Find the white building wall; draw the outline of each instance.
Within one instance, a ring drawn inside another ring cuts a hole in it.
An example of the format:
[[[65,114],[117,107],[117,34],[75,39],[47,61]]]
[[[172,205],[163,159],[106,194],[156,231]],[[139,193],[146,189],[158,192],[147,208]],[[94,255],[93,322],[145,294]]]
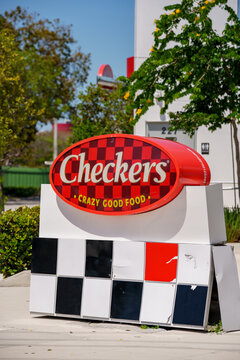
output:
[[[154,136],[168,138],[178,141],[192,147],[201,154],[201,143],[209,143],[209,155],[202,154],[210,166],[212,183],[223,182],[223,197],[225,206],[234,206],[238,200],[238,195],[236,190],[234,191],[234,176],[237,181],[236,170],[236,162],[233,166],[233,159],[236,159],[232,155],[232,144],[230,126],[226,125],[219,130],[212,133],[208,131],[206,127],[200,128],[192,139],[181,131],[174,134],[161,130],[169,127],[168,119],[168,114],[164,115],[160,115],[160,110],[161,104],[155,101],[155,106],[152,106],[147,113],[143,115],[135,126],[134,131],[135,135],[150,136]],[[136,70],[149,55],[154,40],[153,33],[156,27],[154,20],[164,13],[164,7],[181,1],[175,0],[135,0],[135,24],[134,69]],[[212,15],[213,25],[216,30],[221,31],[227,19],[226,13],[216,7]],[[188,101],[187,97],[176,101],[169,107],[169,111],[175,111],[180,110]],[[228,0],[228,4],[238,13],[238,0]]]
[[[237,186],[236,162],[235,159],[235,148],[233,140],[231,136],[231,132],[230,125],[224,125],[221,130],[218,130],[213,133],[208,131],[206,127],[202,127],[197,131],[196,138],[196,149],[201,155],[201,143],[209,143],[210,148],[209,151],[209,155],[202,155],[208,163],[211,171],[211,183],[217,183],[221,182],[223,185],[223,190],[224,206],[231,207],[239,204]],[[239,128],[238,131],[240,136]],[[233,189],[235,186],[235,190]]]

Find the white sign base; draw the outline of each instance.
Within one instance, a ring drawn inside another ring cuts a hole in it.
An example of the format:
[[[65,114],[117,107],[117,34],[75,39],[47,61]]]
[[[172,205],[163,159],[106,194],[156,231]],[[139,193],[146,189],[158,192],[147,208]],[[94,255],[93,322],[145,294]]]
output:
[[[92,319],[164,326],[165,327],[179,327],[203,330],[207,328],[211,302],[214,267],[218,286],[218,295],[224,331],[240,330],[240,320],[232,311],[234,303],[234,309],[240,309],[239,285],[236,271],[232,272],[233,256],[231,249],[222,245],[226,239],[221,186],[217,185],[206,187],[185,187],[178,197],[166,206],[150,212],[137,215],[113,216],[96,215],[81,211],[67,204],[57,197],[49,185],[43,185],[41,197],[40,237],[33,240],[33,251],[30,296],[30,312],[57,316],[64,316],[82,319]],[[212,250],[214,259],[212,262]]]
[[[72,238],[83,239],[89,238],[99,240],[124,240],[143,241],[204,244],[221,244],[226,242],[226,236],[223,207],[222,191],[221,184],[206,186],[188,186],[184,187],[181,193],[170,203],[156,210],[141,214],[135,215],[109,216],[93,214],[77,209],[61,200],[52,189],[50,185],[42,185],[41,194],[40,237]]]
[[[213,257],[217,283],[218,289],[219,301],[222,323],[224,331],[232,331],[240,329],[240,288],[237,267],[236,261],[233,250],[230,246],[213,246]]]

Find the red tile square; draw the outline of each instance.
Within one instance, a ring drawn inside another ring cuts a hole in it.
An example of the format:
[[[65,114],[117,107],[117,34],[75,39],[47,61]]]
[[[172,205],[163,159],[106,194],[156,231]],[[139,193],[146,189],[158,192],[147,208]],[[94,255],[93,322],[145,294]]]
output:
[[[65,185],[63,190],[62,195],[67,198],[70,198],[71,194],[71,186],[69,186]]]
[[[104,139],[99,139],[98,142],[98,147],[106,147],[107,145],[107,139],[106,138]]]
[[[91,151],[89,153],[89,160],[94,160],[94,162],[97,158],[97,149],[98,151],[97,147],[91,148]]]
[[[115,159],[115,147],[108,147],[106,154],[106,159],[104,160],[110,160],[114,161]]]
[[[125,141],[125,139],[123,138],[117,137],[119,138],[114,138],[116,139],[115,142],[115,147],[124,147]]]
[[[177,270],[178,248],[177,244],[153,243],[146,243],[146,255],[145,276],[145,280],[152,281],[171,282],[175,280],[177,276]]]

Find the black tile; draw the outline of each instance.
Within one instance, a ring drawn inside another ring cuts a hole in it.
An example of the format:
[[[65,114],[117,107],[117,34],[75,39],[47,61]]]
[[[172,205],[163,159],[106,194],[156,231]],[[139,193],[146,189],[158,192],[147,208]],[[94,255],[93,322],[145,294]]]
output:
[[[76,278],[58,277],[57,286],[56,312],[61,314],[80,315],[81,307],[82,289],[83,279],[81,278]]]
[[[113,197],[113,187],[111,186],[104,186],[104,198],[107,199],[112,199]]]
[[[131,186],[122,186],[122,197],[125,198],[130,198],[131,196]]]
[[[140,311],[143,285],[141,282],[121,281],[113,281],[112,299],[111,310],[111,318],[120,319],[135,320],[139,320]]]
[[[112,241],[87,240],[86,245],[86,265],[85,276],[90,277],[96,277],[109,278],[111,277],[112,261]]]
[[[31,272],[33,273],[52,274],[56,274],[57,258],[57,253],[58,239],[54,238],[35,238],[33,239],[32,248],[32,255]]]
[[[133,159],[142,159],[142,147],[134,147],[133,150]]]
[[[87,186],[87,196],[90,197],[95,198],[95,196],[96,186]]]
[[[102,147],[98,148],[97,153],[97,160],[105,160],[106,156],[106,148],[100,148]]]
[[[93,140],[89,142],[89,146],[90,148],[94,148],[98,146],[98,140]]]
[[[153,159],[159,159],[160,161],[161,157],[161,151],[160,149],[153,146],[152,148],[152,152],[151,157]]]
[[[115,146],[116,138],[107,138],[107,147],[114,147]]]
[[[209,287],[203,286],[179,285],[178,284],[177,290],[174,313],[173,319],[173,323],[177,324],[194,325],[199,326],[203,326],[206,305],[206,301],[208,288]]]
[[[133,139],[131,138],[125,138],[124,146],[128,146],[132,147],[133,145]]]

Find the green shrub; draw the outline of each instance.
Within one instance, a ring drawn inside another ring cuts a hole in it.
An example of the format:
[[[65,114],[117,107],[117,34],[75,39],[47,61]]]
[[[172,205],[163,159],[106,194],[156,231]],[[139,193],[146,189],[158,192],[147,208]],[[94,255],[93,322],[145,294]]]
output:
[[[4,195],[8,196],[17,197],[23,198],[33,196],[39,196],[40,194],[40,188],[32,187],[4,187]]]
[[[227,242],[239,242],[240,240],[240,208],[236,207],[238,208],[234,208],[228,209],[230,208],[225,208],[224,213],[225,213],[226,235],[227,233]]]
[[[30,269],[31,265],[32,245],[32,241],[33,237],[38,237],[39,231],[39,219],[40,207],[38,206],[32,208],[26,207],[21,207],[14,211],[10,210],[0,213],[0,272],[5,277],[13,275],[21,271]]]

